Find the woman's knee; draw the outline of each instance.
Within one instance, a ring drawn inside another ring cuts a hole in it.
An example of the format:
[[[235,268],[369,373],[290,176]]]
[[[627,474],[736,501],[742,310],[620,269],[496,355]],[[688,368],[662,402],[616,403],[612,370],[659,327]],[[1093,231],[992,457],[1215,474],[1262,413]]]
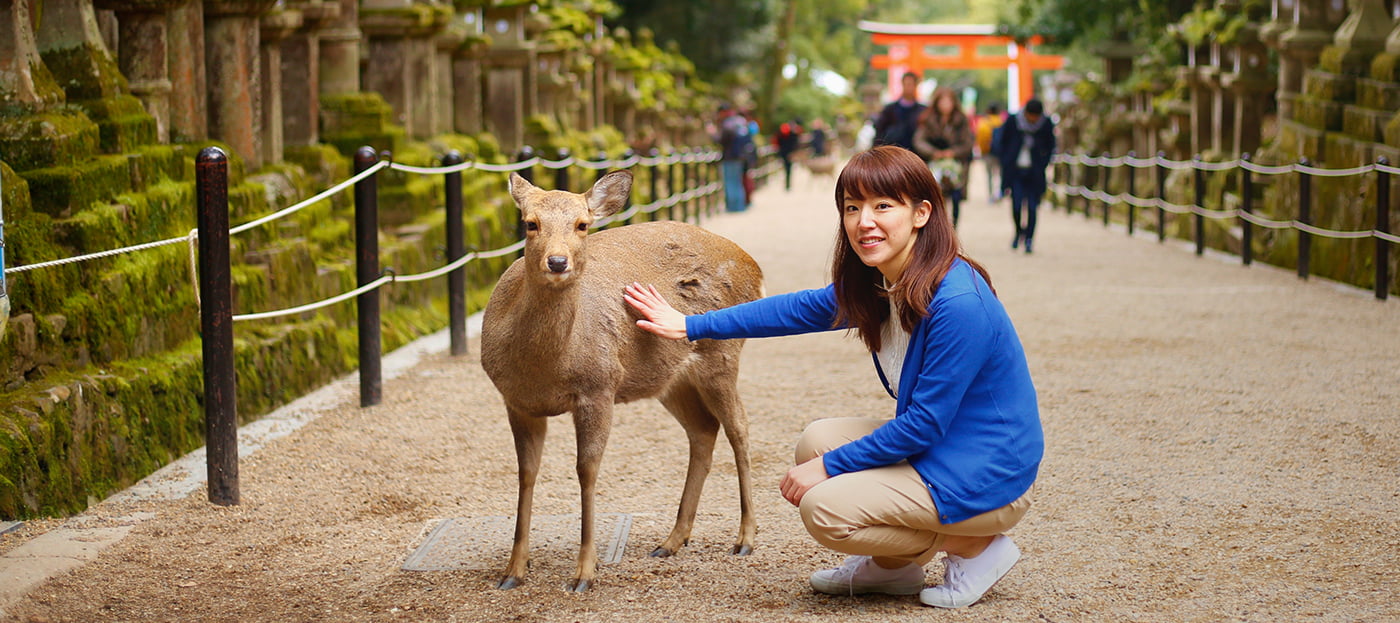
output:
[[[880,425],[884,421],[872,418],[850,417],[820,419],[811,422],[800,435],[795,449],[794,458],[795,464],[800,464],[868,434]]]

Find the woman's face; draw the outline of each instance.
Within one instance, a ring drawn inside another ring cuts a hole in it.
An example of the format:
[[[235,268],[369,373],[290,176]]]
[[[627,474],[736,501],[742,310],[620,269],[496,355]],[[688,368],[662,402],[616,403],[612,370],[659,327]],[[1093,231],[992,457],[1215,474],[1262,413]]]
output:
[[[956,103],[951,95],[946,94],[939,97],[935,103],[937,111],[942,115],[947,116],[952,114],[956,107]]]
[[[858,200],[846,195],[842,209],[843,227],[849,244],[864,264],[878,268],[888,281],[896,281],[906,265],[919,231],[927,222],[932,211],[931,203],[926,200],[911,204],[902,199],[874,196]]]

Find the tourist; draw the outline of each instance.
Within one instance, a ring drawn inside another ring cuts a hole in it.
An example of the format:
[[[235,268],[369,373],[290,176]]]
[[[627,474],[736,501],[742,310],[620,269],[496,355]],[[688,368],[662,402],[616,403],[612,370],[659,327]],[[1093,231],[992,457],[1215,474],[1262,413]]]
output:
[[[978,154],[986,169],[988,194],[989,200],[994,203],[999,202],[1002,196],[999,177],[1000,163],[992,148],[993,136],[1004,121],[1000,105],[994,102],[987,107],[986,114],[978,118],[975,130]]]
[[[875,136],[874,145],[896,145],[912,151],[914,148],[913,139],[920,115],[925,107],[917,101],[917,89],[920,77],[911,72],[903,75],[901,81],[901,94],[899,99],[886,105],[881,111],[874,123]]]
[[[940,87],[932,94],[929,107],[922,112],[913,139],[915,151],[925,158],[939,183],[945,197],[951,206],[951,216],[955,227],[959,219],[961,203],[965,196],[967,182],[975,144],[975,139],[970,121],[959,105],[956,95],[951,89]]]
[[[1023,244],[1025,253],[1031,253],[1036,227],[1039,203],[1047,187],[1046,170],[1056,149],[1056,141],[1053,122],[1044,114],[1042,102],[1037,99],[1029,99],[1019,114],[1012,115],[1001,128],[994,149],[1000,161],[1004,187],[1009,189],[1012,199],[1012,214],[1015,227],[1015,236],[1011,244],[1012,250]]]

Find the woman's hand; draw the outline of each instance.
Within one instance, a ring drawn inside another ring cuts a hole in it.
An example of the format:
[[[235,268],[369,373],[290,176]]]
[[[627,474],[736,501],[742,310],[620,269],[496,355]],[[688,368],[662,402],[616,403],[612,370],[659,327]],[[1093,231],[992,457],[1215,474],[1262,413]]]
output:
[[[797,507],[808,490],[825,480],[829,478],[825,468],[823,458],[818,456],[790,469],[784,477],[780,484],[780,490],[784,498],[792,504]]]
[[[638,328],[669,339],[683,339],[687,337],[685,315],[676,310],[664,299],[653,285],[643,286],[635,281],[625,289],[624,300],[644,317],[636,322]]]

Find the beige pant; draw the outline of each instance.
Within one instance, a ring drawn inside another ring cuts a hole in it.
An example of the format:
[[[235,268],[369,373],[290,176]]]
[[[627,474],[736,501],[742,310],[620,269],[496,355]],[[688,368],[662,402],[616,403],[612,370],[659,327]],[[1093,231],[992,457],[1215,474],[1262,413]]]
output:
[[[956,523],[943,524],[938,521],[939,513],[925,483],[913,467],[905,461],[893,465],[843,474],[827,479],[809,490],[800,503],[801,516],[809,532],[823,546],[845,553],[906,560],[924,565],[934,558],[948,536],[991,536],[1003,533],[1019,522],[1031,505],[1029,492],[1006,506]],[[794,461],[800,464],[870,433],[887,420],[873,418],[849,417],[817,420],[809,425],[798,440]]]

